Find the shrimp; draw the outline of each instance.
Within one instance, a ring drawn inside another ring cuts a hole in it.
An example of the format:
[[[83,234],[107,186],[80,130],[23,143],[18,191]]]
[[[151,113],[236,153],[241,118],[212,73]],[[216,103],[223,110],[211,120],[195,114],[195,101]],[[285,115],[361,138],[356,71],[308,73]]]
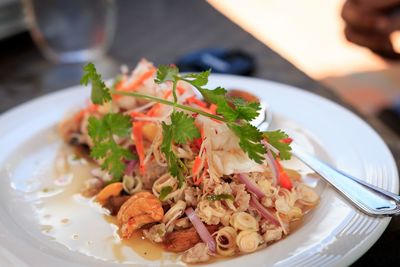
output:
[[[118,212],[117,217],[118,222],[120,226],[120,231],[123,239],[129,239],[132,235],[134,231],[142,227],[143,225],[154,222],[159,222],[163,219],[164,213],[162,206],[161,201],[149,192],[143,191],[137,193],[131,197],[123,204]]]

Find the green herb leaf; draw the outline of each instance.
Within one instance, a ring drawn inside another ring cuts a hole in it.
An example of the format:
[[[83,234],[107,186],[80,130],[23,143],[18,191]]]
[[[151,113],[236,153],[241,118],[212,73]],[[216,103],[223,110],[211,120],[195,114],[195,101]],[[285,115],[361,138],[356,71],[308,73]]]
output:
[[[194,123],[195,119],[188,115],[183,112],[173,112],[171,115],[171,122],[173,134],[173,141],[178,144],[183,144],[187,143],[187,142],[200,137],[200,133],[198,129]]]
[[[157,75],[155,81],[155,82],[160,84],[161,83],[168,81],[174,81],[176,76],[179,74],[179,70],[176,66],[172,65],[160,65],[158,66]]]
[[[84,70],[84,74],[82,78],[81,79],[81,84],[86,86],[90,82],[92,83],[91,94],[91,101],[95,104],[102,104],[111,100],[111,95],[109,89],[102,80],[102,78],[100,74],[98,74],[96,69],[93,63],[89,63],[82,69]]]
[[[239,137],[239,144],[242,149],[248,154],[249,158],[253,160],[258,163],[262,163],[263,158],[264,160],[264,155],[266,151],[264,146],[261,143],[263,135],[258,129],[249,123],[245,123],[241,125],[232,123],[228,123],[228,127]]]
[[[161,146],[161,152],[163,152],[166,158],[170,174],[174,177],[177,178],[179,184],[179,188],[183,185],[184,181],[184,173],[185,169],[181,166],[184,166],[180,159],[176,157],[176,156],[172,150],[172,146],[173,134],[174,134],[172,125],[168,125],[164,122],[162,122],[163,136],[163,140]]]
[[[232,200],[233,202],[234,198],[232,195],[228,194],[219,194],[215,195],[216,194],[212,195],[208,195],[207,197],[207,200],[213,201],[224,200]]]
[[[232,122],[238,119],[238,114],[229,104],[225,96],[225,95],[227,91],[223,88],[219,87],[213,90],[212,90],[201,88],[197,88],[207,102],[215,104],[217,107],[217,112],[221,115],[227,120]]]
[[[281,130],[277,130],[275,131],[267,131],[263,133],[263,136],[267,139],[268,143],[274,147],[279,151],[279,155],[280,159],[285,160],[287,160],[291,158],[291,149],[290,145],[281,141],[281,140],[285,139],[289,137],[286,133]]]
[[[134,159],[134,156],[130,150],[122,147],[117,144],[114,139],[114,136],[125,137],[129,135],[131,127],[130,117],[128,116],[116,113],[110,113],[99,119],[91,116],[88,121],[88,132],[94,144],[91,150],[91,156],[95,159],[102,160],[101,168],[108,171],[109,173],[113,175],[113,179],[120,180],[125,169],[125,165],[124,160],[129,160]]]
[[[200,133],[194,123],[194,118],[191,117],[183,112],[172,111],[174,112],[171,115],[171,124],[169,125],[162,121],[163,136],[163,140],[161,146],[161,152],[163,152],[166,157],[167,162],[169,169],[170,174],[178,179],[179,187],[183,186],[185,174],[187,170],[185,166],[181,160],[175,155],[172,149],[172,143],[180,144],[184,144],[196,138],[200,137]]]
[[[172,191],[174,189],[170,186],[165,186],[164,188],[163,186],[160,192],[159,198],[162,202]]]
[[[240,98],[234,98],[232,101],[236,109],[238,119],[243,119],[247,121],[251,121],[257,117],[261,108],[260,103],[254,102],[248,102]]]
[[[209,69],[209,70],[198,73],[192,73],[183,75],[182,78],[189,82],[190,83],[195,86],[201,87],[206,85],[208,82],[208,78],[211,72],[211,69]]]

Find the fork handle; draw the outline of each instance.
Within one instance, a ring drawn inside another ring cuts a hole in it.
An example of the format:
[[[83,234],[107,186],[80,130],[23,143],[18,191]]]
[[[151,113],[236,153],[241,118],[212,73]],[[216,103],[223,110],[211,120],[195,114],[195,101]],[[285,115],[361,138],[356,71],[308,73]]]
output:
[[[321,176],[354,205],[366,214],[373,216],[391,216],[400,214],[400,196],[388,191],[382,189],[338,170],[313,156],[301,150],[294,142],[292,145],[292,154],[312,169]]]

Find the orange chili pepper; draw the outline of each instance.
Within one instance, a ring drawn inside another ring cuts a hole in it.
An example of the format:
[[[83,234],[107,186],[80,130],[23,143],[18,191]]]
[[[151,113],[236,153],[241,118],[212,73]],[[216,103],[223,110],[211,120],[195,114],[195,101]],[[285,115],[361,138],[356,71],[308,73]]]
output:
[[[287,174],[281,165],[278,159],[275,160],[278,170],[278,181],[281,186],[289,190],[292,188],[292,182]]]

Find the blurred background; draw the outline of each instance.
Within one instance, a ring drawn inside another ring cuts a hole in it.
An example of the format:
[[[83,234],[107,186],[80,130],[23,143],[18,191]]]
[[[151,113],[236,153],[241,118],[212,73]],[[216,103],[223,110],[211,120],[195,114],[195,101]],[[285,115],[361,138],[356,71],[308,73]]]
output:
[[[218,72],[252,76],[293,85],[328,98],[348,107],[366,119],[384,139],[391,149],[399,167],[400,157],[400,56],[400,0],[210,0],[206,1],[162,0],[0,0],[0,113],[38,96],[78,84],[82,73],[82,66],[89,61],[94,62],[105,78],[110,78],[119,72],[121,64],[132,68],[143,56],[156,64],[176,63],[182,70],[195,71],[211,68]],[[395,240],[399,238],[400,225],[390,224],[396,231],[387,233],[356,265],[383,266],[382,257],[396,254]]]
[[[204,54],[213,55],[217,59],[223,57],[233,66],[220,72],[255,76],[283,82],[305,88],[317,86],[308,82],[309,77],[323,85],[324,89],[332,91],[345,102],[362,114],[377,117],[394,132],[400,135],[400,68],[395,56],[383,57],[368,48],[346,40],[345,31],[346,24],[341,15],[345,0],[303,0],[299,1],[283,0],[209,0],[207,4],[197,0],[192,3],[177,0],[167,1],[90,0],[76,1],[48,0],[0,0],[0,112],[26,100],[44,93],[78,84],[82,63],[95,60],[105,78],[117,74],[122,63],[132,67],[140,58],[145,57],[156,63],[179,63],[188,70],[198,70],[210,66],[218,70],[218,62],[209,58],[200,65],[199,60]],[[360,6],[371,6],[371,2],[383,2],[382,6],[374,7],[373,11],[396,16],[396,0],[348,0],[355,3],[360,2]],[[400,49],[400,37],[397,31],[391,30],[391,36],[394,49]],[[350,20],[368,21],[371,12],[360,18],[350,10]],[[292,74],[294,69],[307,75],[302,76]],[[395,19],[395,27],[400,28],[400,19]]]

